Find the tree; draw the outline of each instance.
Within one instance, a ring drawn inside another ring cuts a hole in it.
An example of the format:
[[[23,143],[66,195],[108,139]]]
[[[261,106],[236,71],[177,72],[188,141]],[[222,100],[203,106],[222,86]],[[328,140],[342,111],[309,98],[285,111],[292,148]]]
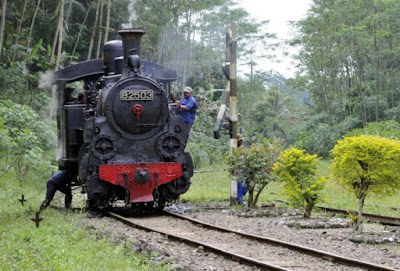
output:
[[[275,178],[272,173],[272,167],[277,160],[282,150],[282,144],[278,140],[271,143],[266,139],[260,139],[260,141],[252,144],[248,149],[244,148],[243,146],[231,151],[227,157],[227,161],[229,168],[229,172],[232,178],[238,180],[239,176],[246,180],[245,184],[248,189],[249,196],[247,205],[250,209],[255,207],[261,193],[268,183],[275,180]]]
[[[14,44],[18,45],[19,41],[19,39],[21,32],[22,26],[25,16],[26,8],[28,0],[25,0],[24,3],[23,8],[20,19],[18,25],[16,36]],[[15,60],[17,54],[17,51],[15,51],[12,58],[12,61],[16,61]]]
[[[304,217],[309,218],[314,207],[317,202],[321,201],[321,197],[320,193],[325,186],[326,181],[324,177],[318,179],[315,176],[319,159],[316,155],[310,155],[301,150],[292,147],[282,152],[277,161],[273,167],[274,174],[278,177],[278,180],[285,183],[285,187],[283,191],[290,199],[289,203],[294,207],[304,209]]]
[[[368,193],[373,193],[381,196],[394,193],[396,189],[400,189],[400,141],[380,137],[373,135],[362,135],[353,137],[346,137],[335,145],[333,152],[333,174],[337,181],[345,187],[354,191],[358,201],[358,214],[353,228],[356,233],[361,233],[363,229],[362,224],[363,220],[362,216],[362,212],[365,200]]]
[[[99,20],[99,24],[98,29],[99,27],[98,41],[96,53],[96,58],[99,58],[100,56],[100,50],[102,42],[103,42],[102,37],[103,28],[102,24],[103,18],[103,0],[100,0],[100,7]]]
[[[90,60],[91,58],[92,50],[94,41],[97,28],[97,25],[99,17],[100,6],[101,0],[97,0],[96,14],[95,17],[93,25],[92,30],[90,41],[90,43],[88,51],[88,55],[87,60]]]
[[[335,138],[331,138],[328,145],[334,145],[336,140],[348,129],[349,120],[354,120],[358,127],[349,127],[350,129],[364,127],[369,123],[398,118],[400,95],[400,68],[398,64],[400,59],[400,52],[397,45],[400,41],[400,17],[395,15],[400,12],[400,1],[388,1],[360,0],[348,1],[334,0],[330,1],[322,0],[314,0],[311,8],[306,18],[295,23],[299,35],[292,41],[292,45],[300,45],[298,58],[300,62],[300,71],[297,78],[299,82],[303,82],[299,90],[307,89],[310,93],[311,115],[325,114],[324,124],[333,128],[332,131],[340,131]]]
[[[107,5],[107,10],[106,21],[104,38],[104,42],[105,44],[108,40],[108,37],[110,25],[110,20],[111,8],[111,6],[112,8],[111,3],[112,5],[111,0],[108,0]]]
[[[44,158],[44,152],[55,147],[55,133],[48,125],[43,122],[38,120],[38,116],[30,107],[14,103],[9,100],[0,100],[0,149],[6,157],[5,160],[10,161],[7,170],[13,167],[22,186],[25,176],[31,168],[39,168],[44,165],[44,167],[51,168],[48,160]]]
[[[37,0],[37,3],[31,23],[29,33],[27,40],[27,46],[26,59],[25,61],[26,65],[28,64],[30,52],[30,48],[32,40],[33,31],[37,15],[38,11],[39,11],[40,7],[41,0]]]
[[[7,0],[3,0],[2,4],[1,15],[0,32],[0,57],[1,59],[1,54],[3,45],[3,41],[4,31],[5,21],[7,6]]]

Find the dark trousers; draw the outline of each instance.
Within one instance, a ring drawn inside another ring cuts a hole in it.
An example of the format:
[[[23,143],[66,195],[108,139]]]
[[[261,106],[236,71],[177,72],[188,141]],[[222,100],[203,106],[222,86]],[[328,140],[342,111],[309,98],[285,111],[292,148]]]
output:
[[[243,199],[245,195],[247,192],[247,188],[244,183],[243,181],[238,181],[237,184],[237,199],[239,204],[242,204],[244,199]]]
[[[50,178],[47,183],[46,199],[50,202],[52,201],[56,192],[56,191],[60,191],[66,195],[66,197],[71,197],[72,195],[71,186],[71,182],[72,180],[76,180],[76,174],[70,172],[66,170],[64,170],[57,173]]]

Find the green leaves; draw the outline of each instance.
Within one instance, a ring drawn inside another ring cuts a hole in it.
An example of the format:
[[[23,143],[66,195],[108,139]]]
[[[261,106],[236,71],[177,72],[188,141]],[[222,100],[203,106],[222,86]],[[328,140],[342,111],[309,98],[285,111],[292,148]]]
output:
[[[285,183],[283,193],[289,197],[291,205],[297,208],[304,208],[304,217],[308,218],[311,214],[311,212],[316,203],[321,200],[320,192],[324,189],[326,180],[323,178],[317,179],[315,176],[319,159],[316,155],[311,155],[304,152],[304,150],[300,150],[292,147],[286,150],[280,155],[278,160],[273,167],[274,174],[278,177],[278,180]]]
[[[254,207],[258,199],[258,196],[268,183],[276,179],[272,174],[272,167],[282,150],[282,145],[280,141],[275,141],[271,143],[266,139],[260,139],[260,141],[251,145],[248,149],[240,147],[231,151],[226,158],[228,165],[229,172],[232,178],[238,180],[241,178],[246,181],[246,185],[249,190],[249,207]],[[256,192],[255,198],[253,198],[253,193]]]
[[[0,100],[0,151],[4,157],[8,157],[22,182],[23,177],[27,172],[30,167],[37,169],[41,168],[42,166],[47,167],[47,171],[51,167],[48,160],[44,158],[45,152],[55,147],[55,135],[54,130],[47,124],[38,120],[38,116],[30,107],[14,103],[9,100]]]
[[[358,216],[354,225],[354,230],[359,234],[362,230],[362,212],[366,196],[369,192],[383,196],[393,194],[395,191],[400,189],[400,140],[389,139],[374,135],[359,135],[361,136],[347,137],[337,143],[333,150],[333,155],[334,159],[332,165],[333,175],[339,183],[350,190],[353,190],[359,202]]]
[[[397,47],[400,41],[399,29],[400,25],[399,15],[400,1],[383,1],[365,0],[343,1],[339,0],[325,1],[314,0],[312,8],[306,18],[297,23],[299,34],[293,42],[301,46],[299,57],[305,75],[301,80],[304,84],[298,87],[302,90],[306,89],[310,91],[312,100],[312,115],[324,113],[329,117],[323,122],[330,126],[337,125],[334,130],[342,130],[338,124],[342,124],[344,131],[349,130],[345,127],[347,118],[358,119],[363,127],[368,123],[391,119],[398,120],[398,106],[400,99],[398,88],[400,81],[400,70],[397,64],[400,58],[400,52]],[[327,137],[333,147],[334,140]],[[325,156],[326,152],[317,152]],[[307,151],[316,151],[307,148]],[[340,138],[338,134],[334,139]]]
[[[36,55],[43,42],[43,39],[40,39],[34,46],[31,51],[29,55],[28,60],[29,61]]]
[[[333,154],[334,158],[332,166],[334,175],[339,182],[349,188],[354,189],[356,193],[366,193],[369,191],[378,194],[383,192],[388,193],[393,193],[396,189],[400,189],[400,140],[393,140],[374,135],[359,135],[361,136],[347,137],[337,143],[333,150]]]

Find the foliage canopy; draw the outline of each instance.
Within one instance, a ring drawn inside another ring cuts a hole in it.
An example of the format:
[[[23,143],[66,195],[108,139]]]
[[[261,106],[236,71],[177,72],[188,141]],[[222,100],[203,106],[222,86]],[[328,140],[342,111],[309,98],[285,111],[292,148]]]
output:
[[[316,203],[322,200],[320,193],[325,186],[326,179],[323,177],[319,179],[315,177],[316,172],[319,159],[316,155],[310,155],[301,150],[291,147],[282,152],[277,161],[273,167],[274,174],[278,177],[278,180],[285,183],[283,193],[289,197],[290,201],[289,203],[294,207],[304,209],[304,217],[309,218]]]
[[[272,173],[272,168],[282,150],[282,142],[278,141],[273,141],[272,143],[266,139],[260,139],[259,141],[254,143],[248,148],[242,146],[231,151],[228,155],[226,160],[227,160],[231,177],[238,181],[240,177],[245,180],[245,184],[248,189],[249,196],[248,201],[248,207],[255,207],[260,194],[269,182],[276,180]]]
[[[381,195],[382,196],[392,194],[400,188],[400,140],[389,139],[374,135],[361,135],[353,137],[346,137],[337,143],[333,150],[333,165],[332,163],[333,174],[337,181],[349,189],[354,190],[356,196],[359,201],[358,217],[354,228],[356,232],[362,232],[362,210],[364,205],[364,201],[368,192]]]

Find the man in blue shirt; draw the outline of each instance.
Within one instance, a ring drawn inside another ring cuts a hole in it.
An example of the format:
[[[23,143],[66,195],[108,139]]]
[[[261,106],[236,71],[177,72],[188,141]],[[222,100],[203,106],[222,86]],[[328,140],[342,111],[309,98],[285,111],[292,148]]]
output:
[[[190,87],[185,87],[184,92],[184,99],[183,99],[179,102],[180,101],[176,101],[176,105],[178,109],[179,114],[184,118],[185,123],[189,124],[192,126],[194,121],[197,108],[197,103],[195,99],[192,95],[192,88]]]

